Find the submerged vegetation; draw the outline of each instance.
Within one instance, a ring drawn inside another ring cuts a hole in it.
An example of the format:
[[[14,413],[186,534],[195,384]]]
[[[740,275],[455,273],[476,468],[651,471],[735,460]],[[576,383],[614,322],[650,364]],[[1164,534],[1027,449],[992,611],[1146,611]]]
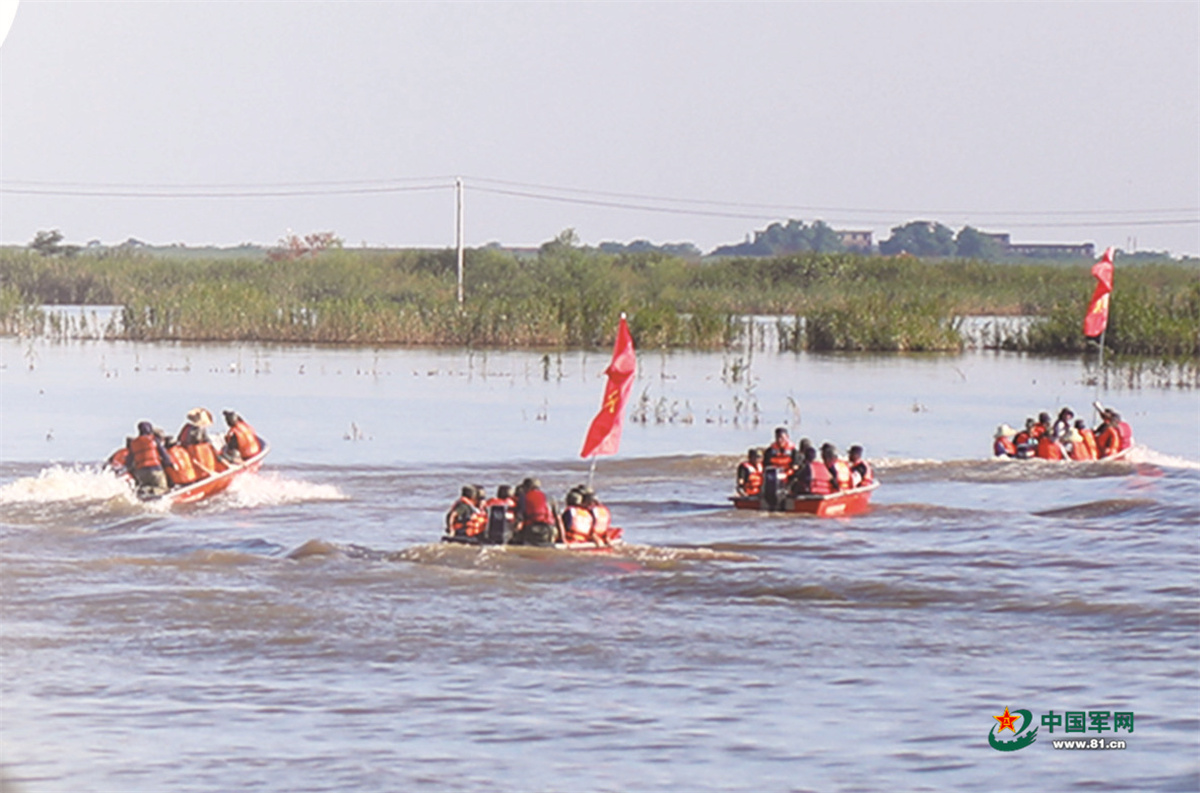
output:
[[[963,347],[962,317],[975,315],[1032,316],[1034,320],[985,342],[992,347],[1047,353],[1081,353],[1088,348],[1079,328],[1092,283],[1087,266],[989,263],[971,260],[926,261],[907,257],[869,257],[846,253],[804,253],[768,258],[733,258],[699,262],[657,253],[611,253],[580,249],[566,233],[526,258],[491,247],[465,252],[465,305],[456,304],[456,254],[450,250],[359,251],[334,248],[296,259],[162,259],[133,250],[100,256],[47,257],[28,250],[0,250],[0,331],[10,334],[59,333],[36,308],[42,305],[119,305],[119,317],[103,335],[134,340],[257,341],[493,347],[598,347],[610,344],[618,313],[626,311],[640,348],[726,349],[744,340],[749,314],[797,318],[780,324],[779,343],[784,350],[954,351]],[[1119,264],[1106,347],[1116,354],[1200,357],[1200,270],[1185,264],[1151,264],[1122,268]]]

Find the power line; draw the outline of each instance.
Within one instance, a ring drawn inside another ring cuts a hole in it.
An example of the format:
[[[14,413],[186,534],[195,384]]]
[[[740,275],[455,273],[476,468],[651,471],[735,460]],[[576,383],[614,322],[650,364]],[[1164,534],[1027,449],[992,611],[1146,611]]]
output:
[[[778,219],[779,214],[843,213],[847,216],[827,221],[840,224],[892,223],[888,218],[857,217],[863,215],[913,215],[993,218],[992,222],[1012,228],[1070,228],[1146,226],[1186,226],[1200,224],[1200,208],[1061,210],[957,210],[941,209],[825,207],[731,202],[583,189],[471,176],[476,192],[567,204],[694,217],[715,217],[761,221]],[[170,199],[214,199],[281,198],[388,194],[455,190],[455,177],[395,177],[384,179],[251,183],[98,183],[0,179],[0,194],[95,198]],[[1037,221],[1037,217],[1062,218],[1055,221]],[[1188,213],[1193,217],[1160,217]]]
[[[322,190],[312,189],[276,190],[218,190],[195,192],[70,189],[15,188],[0,185],[0,193],[70,197],[125,198],[203,199],[208,198],[261,198],[383,194],[409,192],[422,192],[454,189],[452,184],[439,185],[378,187],[347,188]]]
[[[602,191],[478,177],[470,177],[473,182],[528,188],[536,190],[670,203],[718,206],[752,209],[767,209],[798,212],[836,212],[856,214],[907,214],[996,216],[1047,215],[1055,216],[1086,215],[1166,214],[1185,213],[1200,214],[1200,208],[1106,209],[1086,210],[979,210],[912,208],[874,208],[823,206],[803,206],[791,204],[746,203],[658,196],[644,194]]]
[[[182,190],[282,188],[306,188],[332,186],[375,185],[392,185],[406,183],[452,182],[457,177],[444,175],[417,177],[399,177],[379,179],[331,180],[272,182],[185,183],[173,183],[151,182],[147,183],[59,181],[0,178],[0,184],[14,184],[36,187],[75,188],[98,188]]]
[[[775,217],[761,213],[753,214],[678,208],[559,196],[531,192],[482,187],[475,187],[476,192],[489,193],[548,201],[619,209],[692,216],[700,216],[758,220],[769,220]],[[1139,219],[1112,221],[1044,222],[1004,222],[1005,226],[1012,228],[1064,228],[1192,225],[1200,224],[1200,218],[1183,218],[1179,219]],[[829,222],[842,224],[867,223],[872,221],[860,219],[833,219]],[[970,215],[966,211],[953,214]]]

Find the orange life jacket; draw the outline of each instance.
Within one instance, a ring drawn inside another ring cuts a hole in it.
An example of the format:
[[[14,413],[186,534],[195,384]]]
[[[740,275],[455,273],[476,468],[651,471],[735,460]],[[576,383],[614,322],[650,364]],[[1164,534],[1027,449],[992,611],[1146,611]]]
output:
[[[586,542],[591,540],[594,522],[591,512],[580,506],[568,506],[564,512],[564,519],[565,537],[567,542]]]
[[[742,487],[745,494],[749,496],[758,495],[761,491],[763,480],[763,468],[761,463],[751,463],[748,461],[742,461],[739,465],[739,471],[738,482]]]
[[[833,492],[834,479],[833,475],[823,461],[815,460],[810,463],[811,480],[810,489],[811,494],[824,495],[829,494]]]
[[[1097,443],[1096,438],[1092,430],[1085,428],[1078,431],[1083,439],[1083,444],[1086,448],[1087,456],[1083,459],[1090,460],[1094,460],[1098,459]]]
[[[593,530],[596,536],[606,539],[611,523],[611,514],[609,510],[605,505],[598,503],[593,503],[590,510],[593,520]]]
[[[225,465],[217,457],[211,443],[203,442],[198,444],[184,446],[194,466],[201,476],[208,476],[210,471],[215,472],[225,469]]]
[[[1122,421],[1117,424],[1116,429],[1119,441],[1118,451],[1123,451],[1130,448],[1133,444],[1133,438],[1131,426],[1126,422]]]
[[[852,489],[852,478],[850,469],[845,461],[839,459],[834,462],[834,478],[837,486],[837,490],[842,491]]]
[[[766,465],[780,469],[788,474],[792,469],[795,446],[789,442],[781,446],[776,441],[767,448],[765,453]]]
[[[257,437],[252,427],[243,420],[238,420],[226,434],[226,442],[233,440],[243,460],[246,460],[258,454],[260,447]]]
[[[1005,437],[1000,437],[995,440],[994,447],[994,456],[1002,456],[1015,457],[1017,452],[1016,445],[1013,440]]]
[[[482,533],[486,529],[488,516],[486,512],[477,507],[468,520],[466,528],[466,532],[468,536],[476,536]]]
[[[168,448],[167,453],[175,467],[166,469],[167,478],[172,485],[185,485],[193,482],[200,478],[194,468],[191,459],[183,447],[177,445]]]
[[[128,446],[133,456],[132,470],[161,468],[163,464],[159,454],[155,436],[147,434],[129,440]]]
[[[1050,460],[1062,460],[1063,456],[1061,448],[1048,433],[1044,433],[1038,439],[1036,454],[1038,458]]]
[[[485,514],[490,514],[490,511],[493,506],[504,506],[506,517],[511,521],[514,517],[514,512],[516,504],[515,500],[511,498],[504,498],[492,497],[483,502],[482,509]]]
[[[1102,459],[1110,457],[1116,453],[1119,449],[1120,440],[1116,428],[1110,425],[1105,425],[1096,437],[1098,459]]]
[[[1039,423],[1034,425],[1030,430],[1030,439],[1039,439],[1047,432],[1047,428],[1043,425]]]
[[[471,537],[477,536],[486,528],[487,514],[478,508],[471,499],[464,496],[458,499],[451,509],[450,523],[449,528],[453,534]],[[460,510],[458,505],[466,505],[470,510]]]
[[[1072,443],[1069,455],[1070,459],[1076,461],[1086,461],[1091,460],[1090,451],[1085,443],[1082,439]]]

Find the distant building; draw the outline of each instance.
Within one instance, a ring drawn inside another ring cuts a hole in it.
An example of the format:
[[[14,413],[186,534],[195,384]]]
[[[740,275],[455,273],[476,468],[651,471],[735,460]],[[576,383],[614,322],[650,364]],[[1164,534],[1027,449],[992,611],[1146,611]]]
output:
[[[1032,258],[1081,258],[1088,259],[1095,258],[1095,248],[1094,243],[1084,243],[1082,244],[1009,244],[1006,249],[1007,255],[1022,256]]]
[[[870,252],[873,248],[873,232],[869,230],[864,231],[856,230],[840,230],[835,232],[844,248],[850,251]]]

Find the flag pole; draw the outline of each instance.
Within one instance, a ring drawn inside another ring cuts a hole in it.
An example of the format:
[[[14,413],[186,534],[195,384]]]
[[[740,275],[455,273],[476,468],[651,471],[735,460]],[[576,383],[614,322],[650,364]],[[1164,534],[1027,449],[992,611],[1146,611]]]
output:
[[[592,455],[591,462],[588,475],[587,486],[590,490],[593,486],[593,481],[597,463],[597,455]]]
[[[1093,404],[1094,412],[1094,421],[1100,418],[1100,406],[1099,397],[1101,378],[1103,374],[1104,344],[1105,336],[1107,328],[1105,327],[1101,334],[1099,341],[1098,362],[1098,369],[1095,382],[1095,387]]]
[[[1104,350],[1114,276],[1113,260],[1116,250],[1111,246],[1104,251],[1100,261],[1093,265],[1090,272],[1097,282],[1088,306],[1083,325],[1084,335],[1095,339],[1095,329],[1099,327],[1098,371],[1096,377],[1096,386],[1094,406],[1098,406],[1099,402],[1100,379],[1103,373]]]

